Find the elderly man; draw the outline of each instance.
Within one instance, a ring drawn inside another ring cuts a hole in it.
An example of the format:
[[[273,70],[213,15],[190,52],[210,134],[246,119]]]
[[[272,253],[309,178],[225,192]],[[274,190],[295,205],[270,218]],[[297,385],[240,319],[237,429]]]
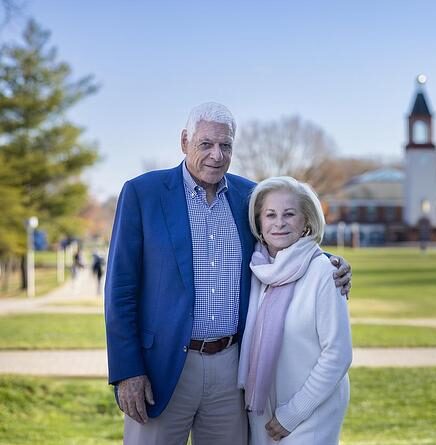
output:
[[[232,115],[226,107],[215,103],[207,103],[194,108],[181,135],[181,146],[186,159],[175,169],[150,172],[125,183],[119,198],[111,243],[105,292],[105,303],[110,383],[115,385],[118,403],[125,416],[124,443],[128,445],[185,445],[191,430],[193,445],[247,445],[247,424],[242,395],[237,387],[238,345],[244,330],[250,286],[249,264],[254,245],[248,222],[248,196],[255,183],[239,176],[228,174],[236,125]],[[350,285],[350,268],[344,261],[336,258],[339,265],[336,282],[346,292]]]

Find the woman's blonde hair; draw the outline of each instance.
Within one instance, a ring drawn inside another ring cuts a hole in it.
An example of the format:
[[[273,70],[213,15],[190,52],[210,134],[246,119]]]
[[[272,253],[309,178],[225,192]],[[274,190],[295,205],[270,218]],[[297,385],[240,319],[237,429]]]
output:
[[[308,184],[300,182],[291,177],[285,176],[268,178],[262,181],[256,186],[252,192],[249,203],[249,221],[251,230],[254,236],[261,242],[263,242],[260,225],[260,214],[265,198],[270,192],[282,190],[295,194],[305,219],[305,223],[304,236],[311,236],[317,243],[321,243],[324,232],[325,220],[321,204],[316,194]]]

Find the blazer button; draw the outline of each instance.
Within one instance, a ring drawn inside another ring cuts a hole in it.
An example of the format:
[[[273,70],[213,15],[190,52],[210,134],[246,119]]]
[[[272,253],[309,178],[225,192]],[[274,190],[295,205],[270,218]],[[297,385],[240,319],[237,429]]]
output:
[[[185,353],[188,352],[188,348],[189,347],[185,346],[184,345],[183,350]]]

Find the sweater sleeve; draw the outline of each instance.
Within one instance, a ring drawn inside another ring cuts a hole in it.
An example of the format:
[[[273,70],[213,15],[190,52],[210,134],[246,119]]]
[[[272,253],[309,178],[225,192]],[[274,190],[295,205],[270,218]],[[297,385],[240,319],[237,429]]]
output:
[[[295,393],[288,403],[276,409],[275,415],[282,426],[291,432],[302,422],[311,416],[315,409],[331,396],[338,384],[346,374],[350,366],[352,358],[352,350],[351,333],[346,300],[337,290],[329,272],[328,276],[323,276],[316,296],[315,307],[316,327],[321,351],[318,359],[300,390]]]

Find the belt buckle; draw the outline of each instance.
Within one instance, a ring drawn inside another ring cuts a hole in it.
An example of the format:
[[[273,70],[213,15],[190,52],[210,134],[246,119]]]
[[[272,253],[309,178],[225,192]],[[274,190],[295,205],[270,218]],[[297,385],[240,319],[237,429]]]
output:
[[[230,347],[233,339],[234,335],[230,335],[229,338],[228,342],[225,348],[223,349],[226,349]]]
[[[205,338],[202,342],[201,346],[199,350],[199,353],[202,354],[204,353],[204,349],[206,342]]]

